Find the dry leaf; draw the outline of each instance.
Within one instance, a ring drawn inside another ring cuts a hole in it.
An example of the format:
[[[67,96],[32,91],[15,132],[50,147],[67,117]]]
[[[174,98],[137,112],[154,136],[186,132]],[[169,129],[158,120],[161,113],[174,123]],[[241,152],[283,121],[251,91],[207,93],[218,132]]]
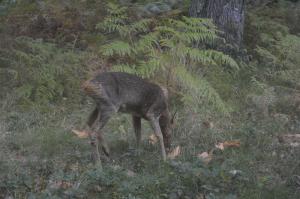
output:
[[[224,150],[224,144],[223,143],[219,143],[215,145],[215,147],[221,150]]]
[[[97,185],[94,186],[94,191],[97,192],[102,192],[103,190],[103,188],[101,186]]]
[[[224,150],[225,148],[234,147],[240,147],[240,141],[236,140],[231,140],[233,141],[224,141],[226,142],[216,144],[215,147],[221,150]]]
[[[208,129],[212,129],[214,127],[214,123],[211,121],[205,121],[202,123],[204,127]]]
[[[89,134],[87,131],[80,131],[73,129],[72,132],[76,135],[78,136],[76,137],[83,138],[81,139],[86,138],[90,135]]]
[[[227,147],[240,147],[240,143],[241,144],[239,140],[234,140],[230,141],[226,141],[225,140],[224,145],[225,149]]]
[[[66,189],[72,187],[73,185],[72,183],[64,181],[51,181],[49,186],[54,189],[60,189],[58,188]]]
[[[298,142],[293,142],[289,144],[291,147],[299,147],[300,145],[300,143]]]
[[[155,134],[151,134],[149,137],[149,143],[153,145],[158,142],[158,139],[156,135]]]
[[[127,172],[126,173],[128,177],[134,177],[136,175],[135,172],[131,171],[132,170],[127,170]]]
[[[204,152],[200,154],[197,154],[197,157],[203,160],[204,163],[208,164],[212,159],[212,153]]]
[[[181,150],[180,146],[177,146],[176,148],[171,151],[168,155],[168,158],[173,159],[180,155],[181,151]]]
[[[204,194],[199,193],[199,194],[196,195],[196,199],[205,199],[205,198]]]
[[[200,158],[204,159],[208,157],[210,155],[206,152],[204,152],[202,153],[197,155],[198,158]]]
[[[293,147],[297,147],[300,146],[300,134],[287,134],[279,136],[278,137],[280,143],[284,143],[289,145]]]

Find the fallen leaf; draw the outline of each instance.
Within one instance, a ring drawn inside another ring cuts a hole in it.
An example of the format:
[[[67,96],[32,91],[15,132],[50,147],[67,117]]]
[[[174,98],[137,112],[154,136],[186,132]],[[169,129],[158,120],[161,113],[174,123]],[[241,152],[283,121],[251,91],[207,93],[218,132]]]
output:
[[[205,199],[205,198],[204,194],[199,193],[199,194],[196,195],[196,199]]]
[[[121,166],[119,165],[112,165],[111,168],[116,171],[119,170],[121,170]]]
[[[212,153],[204,152],[200,154],[197,154],[197,157],[203,160],[204,163],[207,164],[211,161],[213,157],[212,158]]]
[[[298,142],[293,142],[289,144],[291,147],[299,147],[300,145],[300,143]]]
[[[155,134],[151,134],[149,137],[149,143],[153,145],[157,143],[158,141],[158,139],[156,135]]]
[[[177,146],[176,148],[171,151],[168,155],[168,158],[173,159],[180,155],[181,151],[181,150],[180,146]]]
[[[278,138],[280,143],[287,144],[293,147],[297,147],[300,146],[300,134],[284,134],[286,135],[282,135],[278,136]]]
[[[240,141],[238,140],[234,140],[230,141],[224,141],[226,142],[216,144],[215,147],[221,150],[224,150],[225,148],[234,147],[240,147]]]
[[[94,187],[94,191],[97,192],[102,192],[103,188],[100,186],[99,185],[95,185]]]
[[[239,140],[234,140],[230,141],[226,141],[225,140],[224,145],[225,149],[227,147],[240,147],[240,143],[241,144]]]
[[[72,132],[76,135],[78,135],[76,136],[83,139],[88,137],[89,135],[90,134],[86,131],[80,131],[73,129]]]
[[[215,145],[215,147],[221,150],[224,150],[224,143],[219,143]]]
[[[208,129],[212,129],[214,127],[214,123],[211,121],[206,121],[202,122],[203,126]]]
[[[66,189],[72,187],[73,185],[72,183],[64,181],[51,181],[49,186],[53,189],[61,189],[59,188]]]
[[[126,173],[128,177],[134,177],[136,175],[135,172],[131,171],[132,170],[127,170],[127,172]]]
[[[209,156],[208,152],[204,152],[202,153],[197,155],[198,158],[203,158],[204,159],[208,157]]]

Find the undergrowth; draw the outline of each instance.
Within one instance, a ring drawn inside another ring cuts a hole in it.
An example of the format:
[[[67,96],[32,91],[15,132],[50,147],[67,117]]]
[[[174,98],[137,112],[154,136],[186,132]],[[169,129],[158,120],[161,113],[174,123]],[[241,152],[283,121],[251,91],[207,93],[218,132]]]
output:
[[[123,7],[108,3],[104,19],[100,21],[89,24],[88,31],[78,32],[78,43],[86,39],[91,45],[83,50],[73,41],[61,40],[56,37],[61,31],[48,40],[34,37],[10,35],[4,31],[10,24],[0,24],[0,63],[1,87],[0,100],[0,198],[10,199],[39,198],[95,198],[140,199],[166,198],[171,199],[299,199],[300,174],[299,148],[283,144],[278,141],[278,136],[300,131],[299,114],[296,103],[299,80],[299,37],[295,33],[297,29],[281,18],[291,8],[284,7],[274,12],[274,8],[253,10],[249,16],[248,25],[247,45],[253,57],[249,64],[234,60],[217,50],[217,45],[224,42],[218,37],[218,29],[208,19],[196,19],[180,16],[165,18],[146,18],[138,21]],[[181,150],[180,155],[165,162],[161,160],[159,146],[151,143],[152,130],[144,120],[142,126],[143,137],[141,151],[136,152],[134,135],[130,116],[118,115],[111,120],[103,130],[112,154],[108,159],[102,153],[103,171],[92,165],[89,139],[80,139],[72,133],[72,129],[81,129],[94,105],[80,91],[80,84],[94,69],[103,69],[103,62],[113,66],[107,69],[130,72],[147,78],[154,82],[167,86],[171,94],[170,108],[172,113],[177,112],[172,133],[172,148],[179,146]],[[8,4],[0,9],[0,16],[17,13],[36,13],[42,5],[32,1],[22,4]],[[94,1],[76,1],[75,9],[67,2],[64,9],[76,13],[87,2],[87,15],[96,17]],[[239,147],[219,149],[215,145],[227,141],[238,141]],[[52,1],[51,8],[60,8],[61,1]],[[199,157],[204,151],[213,159],[206,160]],[[64,23],[63,28],[71,27],[74,21],[70,20]],[[268,16],[272,14],[276,19],[271,21]]]

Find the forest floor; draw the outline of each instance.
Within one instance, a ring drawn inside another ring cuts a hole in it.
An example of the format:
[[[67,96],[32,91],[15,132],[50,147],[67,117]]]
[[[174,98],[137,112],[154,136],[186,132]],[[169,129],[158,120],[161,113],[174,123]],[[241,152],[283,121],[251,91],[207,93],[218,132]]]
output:
[[[240,71],[234,74],[229,74],[226,68],[208,67],[207,79],[228,105],[232,107],[230,114],[221,116],[211,111],[207,105],[196,111],[193,106],[183,106],[181,97],[171,95],[170,106],[171,113],[177,112],[171,138],[173,152],[166,162],[162,161],[159,145],[152,137],[153,133],[147,121],[142,122],[142,144],[139,151],[136,150],[136,143],[130,115],[117,115],[113,117],[103,131],[111,152],[109,159],[102,152],[103,171],[91,163],[91,147],[88,139],[75,135],[72,130],[82,130],[90,112],[94,108],[93,102],[80,92],[80,83],[103,65],[103,59],[99,56],[100,46],[115,38],[115,34],[105,34],[95,28],[105,15],[103,1],[18,1],[5,12],[5,6],[0,7],[0,175],[0,199],[76,198],[127,199],[292,199],[300,199],[300,143],[298,137],[300,133],[299,111],[294,99],[299,99],[299,77],[289,81],[278,79],[272,79],[271,73],[284,64],[295,75],[300,63],[298,51],[300,45],[299,26],[289,14],[295,12],[294,7],[285,6],[283,10],[272,7],[248,13],[245,29],[245,42],[254,61],[243,65]],[[289,88],[277,95],[265,92],[276,88]],[[250,95],[262,100],[257,103],[247,104],[246,100]],[[268,98],[272,99],[277,98],[280,102],[275,105],[268,102]],[[270,109],[269,115],[264,113],[265,108]],[[290,21],[285,24],[283,15]]]
[[[220,127],[217,121],[212,121],[209,128],[201,123],[186,120],[184,113],[179,114],[176,119],[176,124],[172,133],[172,148],[180,147],[180,153],[173,154],[173,159],[169,158],[167,162],[162,162],[158,145],[150,136],[152,132],[147,122],[143,122],[143,139],[140,153],[136,152],[134,133],[130,123],[131,118],[125,115],[114,117],[105,128],[104,133],[111,151],[111,157],[106,159],[102,152],[103,171],[93,165],[91,161],[91,148],[88,139],[80,138],[72,133],[72,129],[81,129],[89,111],[92,110],[92,104],[69,109],[64,106],[54,107],[50,113],[41,113],[37,111],[22,113],[12,111],[1,115],[0,164],[1,181],[0,186],[0,197],[9,198],[172,198],[193,198],[197,199],[208,198],[295,198],[299,198],[299,147],[292,146],[278,142],[278,136],[284,134],[286,128],[282,126],[272,118],[255,121],[247,120],[243,122],[230,120],[230,124],[225,127]]]

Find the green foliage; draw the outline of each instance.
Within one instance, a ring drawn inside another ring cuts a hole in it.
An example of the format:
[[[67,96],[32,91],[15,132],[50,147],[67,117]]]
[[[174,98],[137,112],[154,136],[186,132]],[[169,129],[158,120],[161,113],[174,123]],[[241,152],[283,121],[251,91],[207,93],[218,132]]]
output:
[[[228,66],[233,70],[238,70],[239,66],[232,58],[218,51],[204,47],[208,45],[213,46],[221,40],[217,35],[218,31],[211,21],[207,19],[202,19],[183,17],[180,19],[164,19],[160,21],[153,19],[142,19],[136,22],[129,19],[125,8],[112,4],[108,4],[108,16],[97,27],[107,33],[117,33],[120,37],[100,47],[102,55],[108,58],[115,58],[114,70],[133,73],[147,78],[154,77],[167,80],[162,84],[175,84],[174,86],[182,87],[185,92],[182,99],[187,105],[192,103],[201,105],[207,103],[212,105],[219,111],[224,112],[228,111],[224,102],[218,94],[204,77],[200,80],[201,75],[200,71],[204,68],[213,66],[220,67]],[[184,101],[189,98],[194,100],[190,101]],[[192,98],[188,97],[193,94]],[[170,78],[169,72],[172,74]]]
[[[251,48],[253,46],[255,58],[251,64],[253,68],[252,79],[257,80],[252,83],[262,82],[259,84],[270,85],[278,85],[288,87],[298,87],[299,83],[299,72],[300,58],[299,60],[300,37],[291,33],[290,30],[296,28],[290,25],[294,24],[287,16],[293,13],[292,10],[292,5],[286,2],[280,1],[279,3],[274,5],[274,7],[266,7],[263,9],[258,8],[249,14],[248,34],[246,38]],[[298,15],[294,15],[292,20],[296,19]]]
[[[128,43],[121,41],[114,41],[114,42],[102,46],[103,55],[106,56],[115,56],[113,55],[120,56],[129,56],[135,53],[134,47],[133,49]]]
[[[121,31],[121,27],[126,23],[126,21],[128,18],[126,14],[126,9],[125,7],[121,7],[117,5],[112,3],[108,3],[107,6],[108,17],[105,18],[102,23],[99,23],[96,27],[96,28],[104,30],[109,33],[111,33],[117,31]]]
[[[82,66],[84,54],[79,52],[75,52],[71,50],[57,48],[54,44],[43,42],[40,40],[35,40],[24,37],[20,37],[15,40],[14,48],[8,49],[2,49],[0,53],[1,58],[4,59],[9,60],[9,65],[1,69],[3,70],[14,71],[14,78],[6,81],[5,84],[15,88],[13,92],[17,99],[18,105],[48,105],[48,103],[52,103],[60,101],[64,98],[74,99],[79,96],[79,89],[80,81],[79,77],[83,76],[84,72],[84,68]]]
[[[201,102],[204,104],[198,104],[196,105],[200,107],[206,104],[212,103],[219,110],[223,112],[229,111],[228,110],[228,109],[216,91],[213,87],[211,87],[210,83],[205,80],[204,78],[194,77],[193,78],[192,74],[187,71],[185,67],[177,67],[175,70],[175,74],[177,78],[177,80],[183,87],[182,92],[187,93],[183,95],[185,100],[189,103],[193,104],[193,102]],[[190,96],[193,98],[188,98]],[[201,88],[198,87],[201,85]]]

